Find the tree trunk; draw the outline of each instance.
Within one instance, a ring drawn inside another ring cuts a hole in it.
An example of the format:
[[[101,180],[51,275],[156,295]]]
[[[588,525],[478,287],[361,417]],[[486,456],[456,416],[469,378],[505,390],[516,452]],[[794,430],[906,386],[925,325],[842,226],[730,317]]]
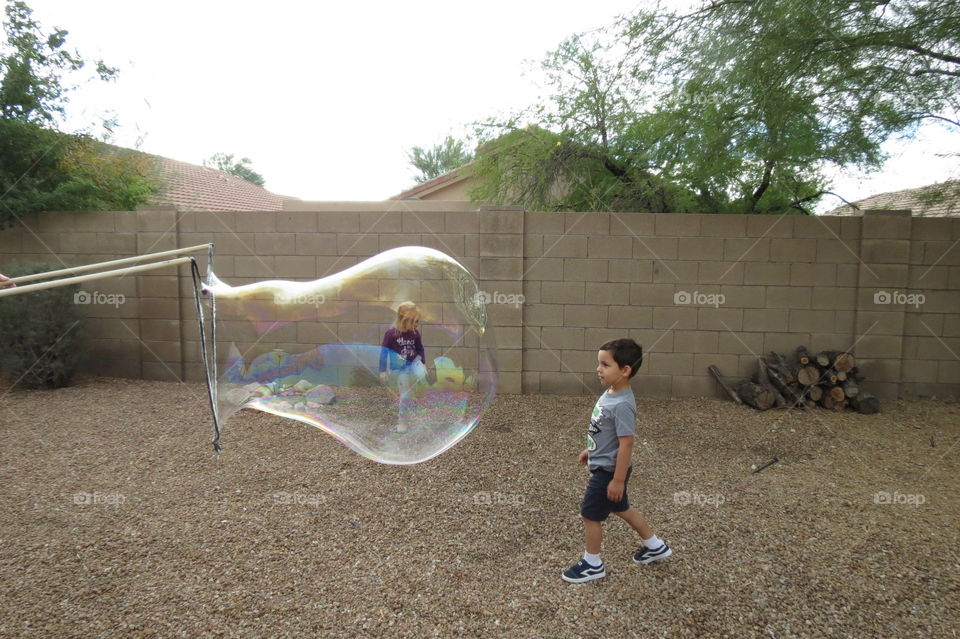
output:
[[[833,360],[833,368],[839,372],[848,373],[854,369],[855,365],[855,357],[849,353],[841,353]]]
[[[774,394],[761,385],[746,381],[737,386],[736,391],[743,402],[759,410],[764,411],[772,407],[775,403],[775,399]]]
[[[844,393],[848,398],[852,398],[857,396],[860,392],[859,386],[856,381],[852,378],[848,378],[843,384]]]
[[[851,406],[861,414],[869,415],[879,412],[880,408],[880,401],[874,396],[865,392],[861,392],[850,399]]]
[[[708,366],[708,371],[712,374],[719,384],[737,404],[742,404],[743,402],[736,392],[726,384],[726,383],[722,378],[720,371],[715,365]]]
[[[810,386],[816,384],[820,378],[820,371],[814,366],[804,366],[797,372],[797,381],[804,386]]]

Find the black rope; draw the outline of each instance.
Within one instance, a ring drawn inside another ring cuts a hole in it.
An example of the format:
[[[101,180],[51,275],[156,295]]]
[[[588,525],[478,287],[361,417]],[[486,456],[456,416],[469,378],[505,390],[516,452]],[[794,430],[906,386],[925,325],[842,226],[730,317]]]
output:
[[[219,417],[215,399],[214,380],[208,355],[205,324],[200,295],[203,291],[202,280],[196,259],[191,257],[191,273],[193,278],[195,302],[199,326],[199,332],[201,344],[201,352],[204,368],[208,394],[213,420],[213,430],[212,443],[216,452],[221,452]],[[215,312],[211,316],[212,323],[216,321]]]

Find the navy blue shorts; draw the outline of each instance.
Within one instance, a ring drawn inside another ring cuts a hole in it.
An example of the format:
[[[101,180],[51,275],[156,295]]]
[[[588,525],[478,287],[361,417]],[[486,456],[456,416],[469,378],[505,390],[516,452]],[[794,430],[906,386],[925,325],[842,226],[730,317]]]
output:
[[[632,467],[629,467],[624,484],[624,492],[621,500],[617,502],[610,501],[607,496],[607,488],[615,473],[599,468],[592,472],[586,488],[580,511],[581,516],[592,521],[605,521],[612,512],[623,512],[630,508],[627,492],[627,485],[632,472]]]

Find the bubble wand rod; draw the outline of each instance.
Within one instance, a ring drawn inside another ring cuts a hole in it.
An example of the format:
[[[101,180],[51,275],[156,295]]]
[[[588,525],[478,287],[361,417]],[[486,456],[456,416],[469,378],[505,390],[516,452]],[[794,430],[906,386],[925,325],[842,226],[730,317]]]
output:
[[[13,278],[9,281],[18,286],[0,290],[0,297],[25,293],[94,280],[142,272],[158,268],[190,262],[193,258],[183,257],[129,267],[89,273],[110,266],[116,266],[172,256],[208,250],[213,244],[205,244],[195,246],[109,261],[34,274]],[[50,281],[20,286],[21,283],[45,279]],[[76,275],[72,277],[59,277],[76,273],[88,273],[84,275]]]

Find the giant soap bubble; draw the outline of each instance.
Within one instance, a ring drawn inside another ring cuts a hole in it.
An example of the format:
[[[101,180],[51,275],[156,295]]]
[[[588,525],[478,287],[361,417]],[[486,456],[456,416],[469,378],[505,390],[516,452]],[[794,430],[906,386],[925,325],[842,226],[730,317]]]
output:
[[[420,247],[403,247],[381,253],[339,273],[310,282],[272,280],[231,287],[211,274],[205,290],[216,301],[218,368],[215,400],[221,423],[242,408],[254,409],[315,425],[365,457],[387,464],[410,464],[425,461],[447,450],[473,429],[494,395],[497,379],[491,337],[486,325],[486,313],[475,277],[456,260],[436,250]],[[382,347],[385,332],[402,316],[412,318],[408,302],[414,303],[425,356],[410,363],[394,349]]]

